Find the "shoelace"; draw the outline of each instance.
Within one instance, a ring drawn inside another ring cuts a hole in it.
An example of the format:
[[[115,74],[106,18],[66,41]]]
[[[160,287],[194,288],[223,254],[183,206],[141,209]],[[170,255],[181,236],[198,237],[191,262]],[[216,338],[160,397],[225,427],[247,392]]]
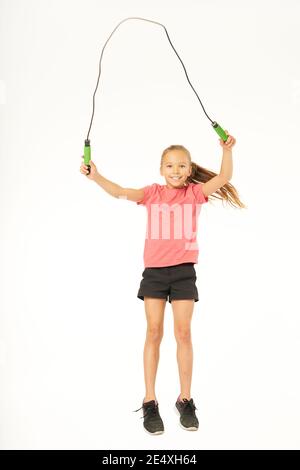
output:
[[[184,412],[187,412],[193,415],[195,414],[195,410],[197,409],[194,403],[192,398],[189,400],[185,398],[183,398],[183,406]]]
[[[141,416],[140,419],[144,418],[150,414],[150,412],[153,416],[157,416],[158,414],[158,404],[154,402],[152,404],[152,402],[149,404],[147,404],[146,409],[146,413]],[[135,410],[132,411],[135,412],[136,412],[143,408],[143,404],[139,409]]]

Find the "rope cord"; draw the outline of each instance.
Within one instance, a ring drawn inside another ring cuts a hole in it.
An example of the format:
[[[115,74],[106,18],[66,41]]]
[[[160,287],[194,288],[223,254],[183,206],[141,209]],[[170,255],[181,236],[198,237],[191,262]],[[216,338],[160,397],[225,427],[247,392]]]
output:
[[[95,91],[94,90],[93,101],[93,109],[92,116],[87,136],[87,141],[89,138],[89,136],[91,128],[94,115],[95,107],[95,96],[98,86],[101,73],[101,63],[104,50],[108,42],[113,34],[120,25],[125,21],[132,19],[142,20],[157,24],[163,27],[166,33],[168,39],[171,45],[179,59],[184,69],[186,77],[191,87],[195,93],[202,107],[204,112],[209,120],[213,123],[213,121],[208,115],[205,110],[203,105],[197,93],[192,85],[190,81],[184,65],[183,62],[177,52],[171,41],[166,28],[164,25],[158,22],[140,17],[128,17],[120,22],[114,29],[105,43],[102,50],[100,58],[99,67],[99,73]]]

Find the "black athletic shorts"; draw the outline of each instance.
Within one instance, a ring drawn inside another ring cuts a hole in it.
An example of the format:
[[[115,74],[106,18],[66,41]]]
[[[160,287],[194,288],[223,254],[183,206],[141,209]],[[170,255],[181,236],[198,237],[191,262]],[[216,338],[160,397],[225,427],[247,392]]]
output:
[[[141,281],[137,296],[137,297],[144,301],[144,296],[167,299],[171,304],[172,300],[188,299],[192,299],[196,302],[199,300],[196,282],[197,277],[193,262],[189,262],[165,267],[146,267],[142,274],[143,278]]]

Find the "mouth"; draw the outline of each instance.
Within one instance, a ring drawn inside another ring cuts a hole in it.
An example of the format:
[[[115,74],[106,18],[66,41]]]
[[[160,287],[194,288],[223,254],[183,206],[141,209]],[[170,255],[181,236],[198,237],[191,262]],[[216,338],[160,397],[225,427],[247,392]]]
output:
[[[183,177],[171,177],[169,178],[173,181],[178,181],[182,180]]]

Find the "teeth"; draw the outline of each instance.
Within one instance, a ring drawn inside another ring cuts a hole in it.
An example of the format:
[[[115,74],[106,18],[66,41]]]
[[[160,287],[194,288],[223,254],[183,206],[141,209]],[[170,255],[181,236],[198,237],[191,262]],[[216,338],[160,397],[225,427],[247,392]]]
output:
[[[176,179],[177,180],[181,178],[179,177],[171,177],[172,179]]]

